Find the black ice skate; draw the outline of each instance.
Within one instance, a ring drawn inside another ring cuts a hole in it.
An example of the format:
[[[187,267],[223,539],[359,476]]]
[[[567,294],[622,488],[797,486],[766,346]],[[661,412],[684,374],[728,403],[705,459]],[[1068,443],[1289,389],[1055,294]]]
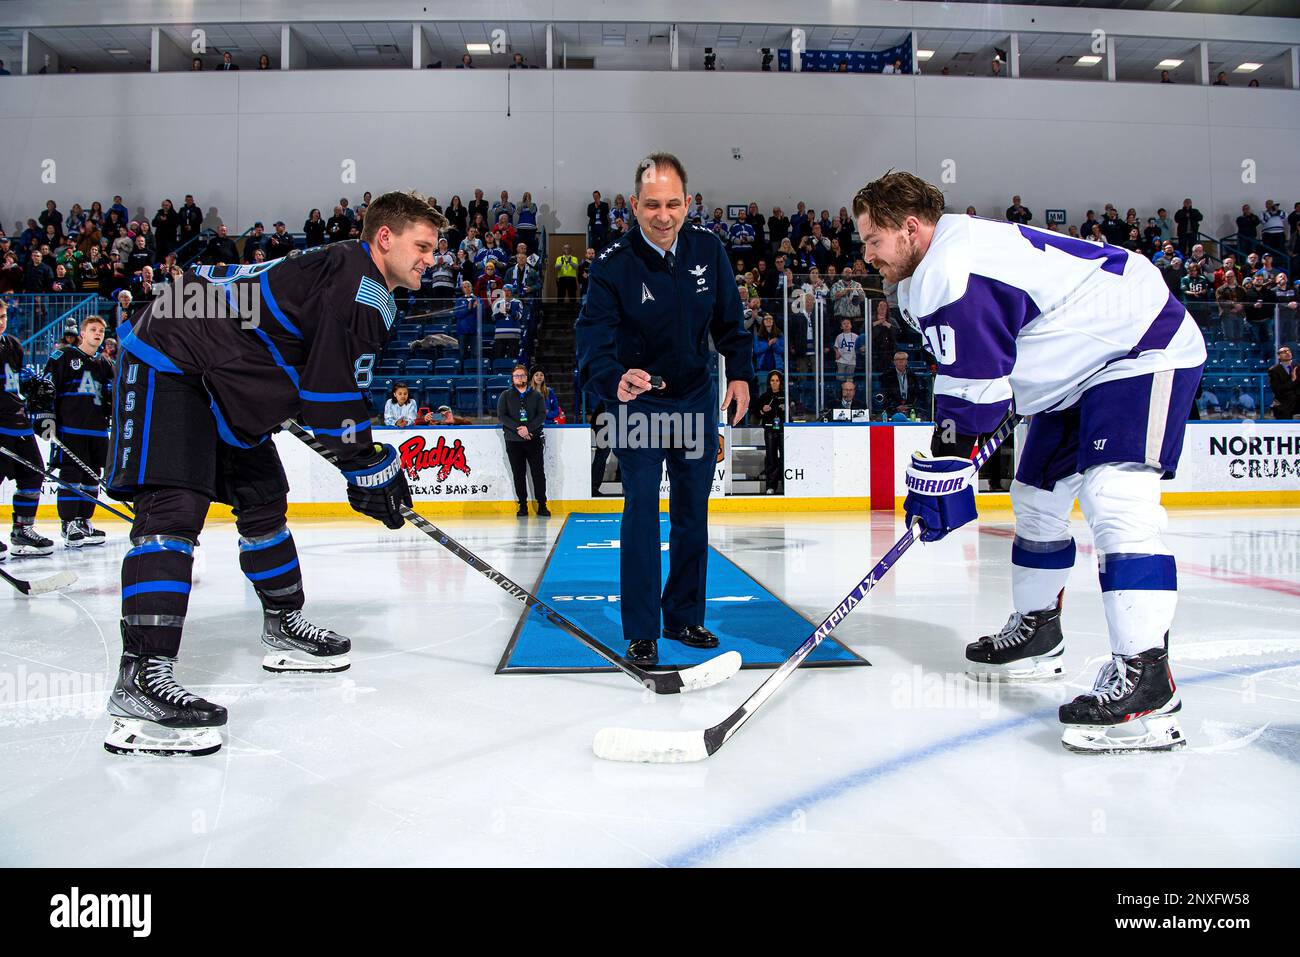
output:
[[[1153,648],[1131,657],[1116,655],[1102,669],[1090,693],[1080,696],[1059,708],[1059,719],[1065,726],[1061,741],[1067,749],[1079,752],[1118,753],[1148,750],[1172,750],[1186,745],[1176,715],[1181,709],[1181,702],[1169,669],[1167,654],[1163,648]]]
[[[84,537],[83,544],[87,546],[102,545],[106,539],[106,533],[99,529],[95,528],[88,518],[77,519]]]
[[[14,557],[27,557],[50,556],[53,551],[54,543],[36,532],[33,525],[14,525],[10,537],[10,545]]]
[[[8,557],[8,547],[0,540],[0,562],[4,562]]]
[[[262,667],[269,672],[293,672],[334,673],[346,670],[351,666],[347,655],[351,646],[350,640],[328,629],[313,625],[304,618],[300,610],[265,612],[262,643],[267,650]]]
[[[222,744],[219,728],[227,723],[227,710],[189,693],[176,680],[173,675],[174,657],[123,654],[118,679],[109,699],[108,710],[115,722],[103,745],[107,751],[117,754],[181,755],[202,756],[217,752]]]
[[[86,537],[79,520],[72,520],[71,522],[62,522],[62,535],[65,548],[79,548],[86,544]]]
[[[1014,611],[999,633],[983,637],[966,647],[966,656],[969,662],[968,675],[978,679],[1000,681],[1050,680],[1061,676],[1064,644],[1060,621],[1060,598],[1051,608],[1024,615]]]

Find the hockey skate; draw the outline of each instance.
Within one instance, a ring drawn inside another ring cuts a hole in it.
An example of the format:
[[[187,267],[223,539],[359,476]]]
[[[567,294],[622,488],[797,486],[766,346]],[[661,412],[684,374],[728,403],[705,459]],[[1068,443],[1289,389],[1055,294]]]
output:
[[[95,528],[88,517],[77,520],[84,537],[83,544],[87,546],[102,545],[106,539],[106,533],[99,529]]]
[[[969,677],[980,680],[1016,682],[1021,681],[1051,680],[1061,676],[1064,642],[1060,624],[1060,598],[1053,607],[1023,615],[1014,611],[999,633],[983,637],[966,647]]]
[[[1104,665],[1091,691],[1060,707],[1059,719],[1065,726],[1061,743],[1071,751],[1095,753],[1122,753],[1151,750],[1173,750],[1187,744],[1176,716],[1181,709],[1181,702],[1169,669],[1167,654],[1163,648],[1153,648],[1131,657],[1116,655]]]
[[[31,557],[48,556],[52,554],[54,545],[52,541],[39,534],[32,525],[15,525],[12,530],[10,538],[10,547],[14,557]]]
[[[328,629],[313,625],[304,618],[300,610],[280,611],[267,610],[265,614],[262,642],[267,651],[262,663],[264,670],[277,673],[289,672],[334,673],[346,670],[351,666],[347,655],[351,646],[350,640]]]
[[[65,548],[79,548],[86,544],[86,537],[79,520],[75,519],[71,521],[62,523],[62,535]]]
[[[4,562],[8,557],[8,547],[0,540],[0,562]]]
[[[174,657],[124,654],[116,684],[109,698],[108,711],[114,719],[113,726],[104,742],[105,750],[117,754],[180,755],[201,756],[215,753],[223,745],[219,729],[227,723],[227,710],[189,693],[176,680],[173,675]]]

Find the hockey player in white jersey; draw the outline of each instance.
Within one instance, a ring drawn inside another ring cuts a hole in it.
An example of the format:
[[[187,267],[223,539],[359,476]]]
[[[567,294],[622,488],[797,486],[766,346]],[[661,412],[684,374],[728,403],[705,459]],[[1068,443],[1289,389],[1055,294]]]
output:
[[[1003,629],[966,647],[971,673],[1005,681],[1058,677],[1064,648],[1060,619],[1061,595],[1077,553],[1068,520],[1076,496],[1094,536],[1111,653],[1091,691],[1060,707],[1064,746],[1073,750],[1106,752],[1173,748],[1186,744],[1175,716],[1182,706],[1167,662],[1168,637],[1177,598],[1175,561],[1160,536],[1166,522],[1158,483],[1174,473],[1206,351],[1199,329],[1148,260],[1124,250],[1021,225],[943,214],[944,196],[938,188],[907,172],[890,172],[857,192],[853,208],[866,259],[897,285],[903,319],[920,331],[939,365],[934,387],[936,431],[931,456],[915,455],[907,474],[906,520],[922,523],[922,541],[935,541],[975,517],[973,469],[966,453],[1003,418],[1010,405],[1031,419],[1011,493],[1017,523],[1012,550],[1014,610]]]

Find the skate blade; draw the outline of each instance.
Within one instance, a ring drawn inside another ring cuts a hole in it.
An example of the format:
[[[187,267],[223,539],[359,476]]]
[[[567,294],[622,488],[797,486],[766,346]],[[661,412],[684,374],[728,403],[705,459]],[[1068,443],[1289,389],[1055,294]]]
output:
[[[284,652],[272,652],[265,655],[261,664],[264,670],[273,673],[296,673],[327,674],[336,673],[348,670],[351,665],[350,659],[345,655],[326,657],[315,657]]]
[[[53,554],[53,546],[46,548],[22,547],[17,547],[11,546],[9,552],[14,558],[37,557],[47,557]]]
[[[1063,677],[1063,668],[1060,656],[1027,664],[1021,663],[1009,665],[1000,665],[968,661],[967,677],[978,682],[1028,683],[1052,681]]]
[[[110,753],[128,756],[138,755],[168,757],[181,756],[197,757],[210,755],[219,751],[223,743],[219,730],[215,728],[173,729],[155,726],[145,729],[144,722],[134,719],[115,718],[113,726],[104,742],[104,749]]]
[[[1177,719],[1171,715],[1140,718],[1122,725],[1100,726],[1068,725],[1063,730],[1061,742],[1066,749],[1077,753],[1112,754],[1136,753],[1146,751],[1171,751],[1184,747],[1187,743]]]
[[[67,549],[78,549],[84,547],[86,543],[83,541],[72,541],[64,539],[63,543],[63,547]]]

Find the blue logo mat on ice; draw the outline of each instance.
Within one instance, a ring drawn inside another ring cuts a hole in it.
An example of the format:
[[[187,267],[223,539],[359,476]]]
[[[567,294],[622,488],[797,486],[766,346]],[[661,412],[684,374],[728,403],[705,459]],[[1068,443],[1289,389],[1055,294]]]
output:
[[[746,668],[772,668],[781,664],[810,634],[815,626],[712,546],[709,551],[706,627],[718,635],[720,644],[717,650],[696,650],[668,640],[659,641],[660,668],[689,667],[729,650],[740,652]],[[619,608],[619,546],[621,515],[605,513],[573,513],[565,523],[533,593],[619,655],[626,654],[627,644],[622,638]],[[498,667],[498,673],[576,672],[616,670],[545,618],[538,609],[522,615]],[[803,667],[865,665],[870,663],[831,637],[815,650]],[[668,561],[667,514],[661,516],[661,581],[666,578]]]

